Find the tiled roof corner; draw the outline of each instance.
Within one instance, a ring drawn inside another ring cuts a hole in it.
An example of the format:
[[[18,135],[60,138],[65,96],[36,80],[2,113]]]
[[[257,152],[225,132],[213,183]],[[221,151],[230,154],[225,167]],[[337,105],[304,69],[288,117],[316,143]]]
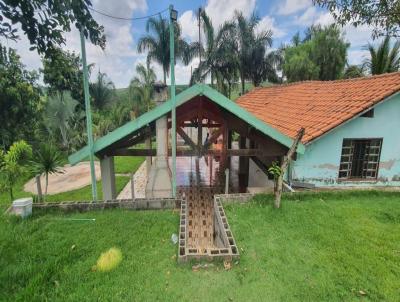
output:
[[[293,138],[301,127],[305,127],[305,134],[301,142],[307,144],[325,133],[367,110],[400,90],[400,72],[358,78],[330,81],[307,81],[257,88],[238,98],[237,104],[253,114],[258,118],[283,133]]]

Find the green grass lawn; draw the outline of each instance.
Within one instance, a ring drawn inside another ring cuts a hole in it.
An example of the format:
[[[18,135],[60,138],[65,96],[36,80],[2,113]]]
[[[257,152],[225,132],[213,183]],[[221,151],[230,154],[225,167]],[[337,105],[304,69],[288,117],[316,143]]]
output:
[[[230,205],[225,207],[229,221],[241,254],[240,262],[227,272],[221,264],[194,273],[189,265],[177,265],[176,260],[177,247],[170,242],[171,233],[177,232],[179,218],[177,213],[170,211],[136,211],[111,210],[69,214],[52,213],[38,214],[24,221],[12,217],[1,215],[0,223],[0,300],[9,301],[226,301],[398,301],[400,296],[400,193],[378,192],[345,192],[331,193],[285,195],[282,209],[272,209],[270,196],[257,196],[254,201],[244,205]],[[90,271],[100,254],[114,246],[120,248],[123,255],[122,263],[113,271],[106,273]],[[95,218],[95,221],[70,220],[73,218]]]
[[[116,156],[114,159],[115,173],[131,173],[136,171],[144,161],[146,159],[143,157],[134,157],[120,156]]]
[[[47,201],[75,201],[90,200],[92,195],[91,194],[91,185],[90,185],[83,188],[57,194],[47,196]],[[145,159],[144,157],[131,157],[117,156],[114,161],[115,169],[115,173],[123,174],[127,174],[136,171],[140,166]],[[13,190],[15,199],[17,198],[28,197],[32,196],[32,194],[24,191],[23,188],[24,184],[33,176],[29,176],[22,179],[16,183]],[[120,192],[129,181],[129,177],[120,176],[116,176],[116,184],[117,192]],[[0,192],[0,204],[11,204],[9,193],[7,192]],[[97,182],[98,193],[98,197],[101,198],[102,196],[101,181]]]
[[[82,188],[78,189],[51,195],[47,195],[46,202],[74,201],[85,201],[93,199],[92,198],[91,184]],[[26,181],[21,181],[21,183],[17,184],[14,189],[14,198],[33,197],[33,194],[23,191],[23,186]],[[126,176],[116,176],[116,191],[121,192],[125,185],[129,182],[130,178]],[[0,204],[9,205],[11,204],[10,197],[7,191],[0,194]],[[102,198],[102,186],[101,181],[97,181],[97,186],[98,198]]]

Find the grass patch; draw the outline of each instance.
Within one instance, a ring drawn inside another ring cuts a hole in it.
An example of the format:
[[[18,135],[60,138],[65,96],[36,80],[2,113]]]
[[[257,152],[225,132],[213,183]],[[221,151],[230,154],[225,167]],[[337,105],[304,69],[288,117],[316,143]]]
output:
[[[92,189],[91,184],[82,188],[78,189],[47,196],[46,201],[47,202],[72,201],[83,201],[92,200]],[[116,176],[115,183],[116,181],[116,188],[117,194],[122,191],[126,184],[129,182],[130,178],[126,176]],[[97,181],[97,190],[98,198],[101,199],[102,197],[102,185],[101,181]]]
[[[400,295],[399,281],[400,277],[400,198],[398,193],[382,192],[351,192],[284,195],[282,208],[278,210],[272,208],[272,196],[260,195],[248,204],[225,206],[226,212],[241,254],[240,263],[227,272],[220,263],[210,269],[192,273],[190,265],[176,265],[177,247],[170,242],[171,234],[178,231],[179,214],[169,211],[136,211],[112,210],[70,214],[38,214],[24,221],[6,216],[0,216],[0,300],[17,301],[99,301],[336,301],[396,301]],[[123,256],[121,263],[111,272],[101,273],[91,271],[101,253],[113,247],[120,249]],[[70,218],[95,218],[96,221],[75,221]]]
[[[124,173],[122,174],[128,173],[132,173],[136,172],[136,171],[144,161],[146,159],[143,157],[137,157],[119,156],[115,156],[114,159],[115,173]]]
[[[47,195],[46,202],[72,201],[79,201],[92,200],[91,184],[82,188],[78,189],[51,195]],[[34,195],[23,190],[24,183],[28,180],[22,181],[15,186],[14,191],[14,198],[30,197],[34,197]],[[119,194],[122,190],[128,182],[129,182],[130,178],[126,176],[116,176],[116,190]],[[7,191],[0,194],[0,205],[7,205],[11,204],[10,197]],[[98,198],[102,198],[102,186],[101,181],[97,181],[97,186]]]

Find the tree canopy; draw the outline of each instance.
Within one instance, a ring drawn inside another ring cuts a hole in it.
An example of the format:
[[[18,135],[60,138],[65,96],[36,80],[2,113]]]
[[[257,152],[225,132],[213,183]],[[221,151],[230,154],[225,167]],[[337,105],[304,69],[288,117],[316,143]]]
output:
[[[283,67],[284,73],[289,82],[305,80],[335,80],[342,76],[347,59],[347,50],[351,44],[345,42],[343,35],[340,30],[336,25],[330,25],[325,27],[317,26],[310,27],[306,32],[305,39],[297,45],[287,47],[284,52],[285,62]],[[299,39],[296,37],[296,41]]]
[[[400,2],[397,0],[374,1],[356,0],[348,1],[350,0],[312,0],[319,5],[328,8],[338,23],[342,25],[350,23],[355,26],[358,26],[364,24],[370,25],[374,27],[373,33],[375,37],[385,35],[395,36],[398,37],[400,28]]]
[[[61,93],[61,94],[65,91],[69,91],[72,97],[80,103],[82,108],[84,108],[83,78],[82,65],[79,56],[73,52],[65,51],[60,48],[56,48],[53,52],[53,56],[51,58],[45,57],[42,62],[43,64],[43,79],[44,83],[49,85],[49,90],[50,94]]]
[[[370,43],[366,47],[370,54],[370,58],[365,61],[365,65],[369,70],[370,74],[380,74],[394,72],[399,70],[400,66],[400,41],[396,41],[392,46],[391,43],[390,38],[388,35],[379,45],[375,46]]]
[[[22,31],[28,39],[31,45],[31,50],[36,49],[39,54],[43,54],[51,56],[55,48],[65,44],[65,39],[63,33],[71,31],[72,24],[77,28],[82,30],[84,34],[93,44],[98,45],[104,49],[106,40],[104,34],[104,28],[97,23],[93,18],[90,11],[92,4],[90,0],[54,0],[50,1],[36,0],[20,0],[16,1],[6,0],[0,0],[0,37],[16,40],[19,38],[19,31]]]
[[[38,74],[34,72],[27,71],[21,62],[19,57],[14,49],[3,47],[0,44],[0,122],[0,147],[7,148],[15,141],[21,139],[30,140],[37,125],[42,107],[41,95],[40,90],[37,84]]]

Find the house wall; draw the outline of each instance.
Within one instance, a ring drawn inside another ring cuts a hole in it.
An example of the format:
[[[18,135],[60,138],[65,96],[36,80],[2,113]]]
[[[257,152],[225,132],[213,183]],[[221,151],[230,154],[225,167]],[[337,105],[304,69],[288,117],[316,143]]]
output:
[[[400,93],[375,106],[374,118],[358,117],[338,127],[307,146],[304,154],[299,156],[292,166],[292,179],[315,184],[317,186],[380,186],[385,185],[396,186],[400,186]],[[344,138],[383,138],[378,176],[377,181],[338,181],[338,172],[340,163],[342,148],[342,143]]]

